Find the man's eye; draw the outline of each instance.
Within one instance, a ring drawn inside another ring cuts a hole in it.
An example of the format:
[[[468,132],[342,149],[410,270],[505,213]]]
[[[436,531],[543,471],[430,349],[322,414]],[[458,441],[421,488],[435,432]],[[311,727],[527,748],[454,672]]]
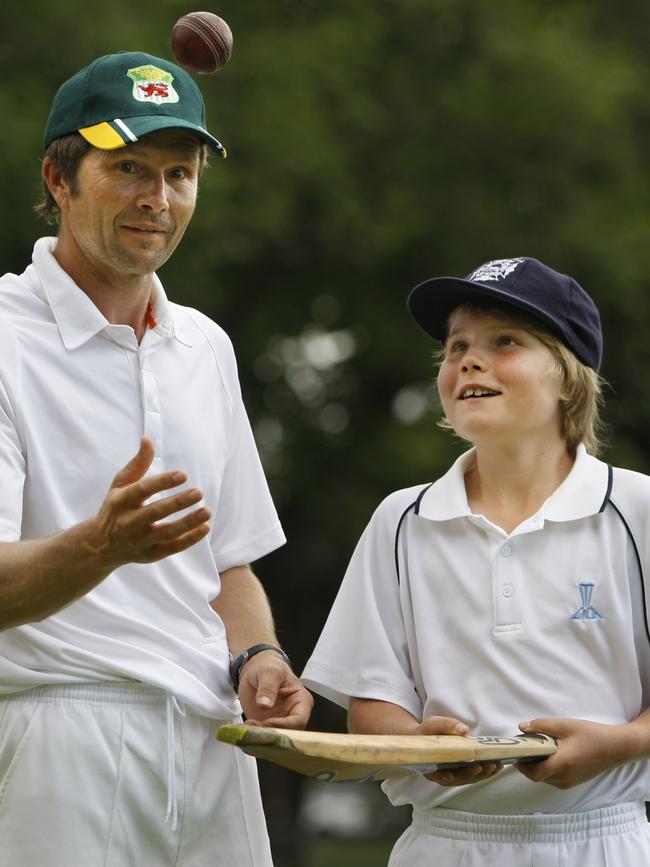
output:
[[[134,164],[129,161],[124,161],[119,164],[120,171],[124,173],[132,173],[135,169]]]

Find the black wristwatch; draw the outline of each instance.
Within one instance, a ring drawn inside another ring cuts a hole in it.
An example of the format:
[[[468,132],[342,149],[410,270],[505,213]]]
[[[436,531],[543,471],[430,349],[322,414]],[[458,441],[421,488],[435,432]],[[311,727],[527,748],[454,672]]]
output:
[[[280,655],[291,669],[291,663],[289,658],[285,652],[279,647],[273,644],[261,643],[252,646],[231,661],[229,669],[231,679],[235,692],[238,692],[240,680],[241,670],[247,661],[255,655],[266,650],[272,650]]]

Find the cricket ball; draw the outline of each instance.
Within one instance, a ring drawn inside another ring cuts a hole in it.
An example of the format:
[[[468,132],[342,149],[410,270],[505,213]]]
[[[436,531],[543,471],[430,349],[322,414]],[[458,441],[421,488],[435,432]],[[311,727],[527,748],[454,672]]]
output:
[[[226,64],[231,55],[233,40],[232,33],[227,23],[214,13],[203,11],[195,11],[182,16],[175,24],[172,31],[172,50],[180,65],[190,72],[204,74],[217,72]]]

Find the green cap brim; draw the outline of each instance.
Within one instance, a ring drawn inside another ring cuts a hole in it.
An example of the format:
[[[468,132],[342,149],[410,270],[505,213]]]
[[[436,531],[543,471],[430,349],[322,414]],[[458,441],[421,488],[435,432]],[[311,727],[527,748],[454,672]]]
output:
[[[139,115],[126,118],[119,118],[79,129],[79,133],[93,146],[105,150],[117,149],[137,141],[144,136],[162,129],[181,128],[195,132],[221,158],[225,158],[227,154],[225,147],[205,129],[182,119],[160,115]]]

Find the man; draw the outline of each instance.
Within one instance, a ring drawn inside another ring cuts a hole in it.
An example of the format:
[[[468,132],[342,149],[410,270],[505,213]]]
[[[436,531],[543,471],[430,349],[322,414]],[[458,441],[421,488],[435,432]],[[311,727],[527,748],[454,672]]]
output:
[[[200,313],[169,302],[155,272],[175,250],[193,214],[206,146],[225,157],[224,147],[206,130],[202,96],[190,76],[174,64],[146,54],[125,52],[100,58],[65,82],[55,97],[45,133],[43,216],[59,223],[58,237],[38,239],[27,271],[0,279],[0,862],[28,867],[95,865],[267,867],[272,864],[253,761],[214,738],[216,723],[244,715],[260,724],[305,727],[312,703],[278,644],[266,595],[248,564],[284,543],[243,407],[231,345],[221,329]]]

